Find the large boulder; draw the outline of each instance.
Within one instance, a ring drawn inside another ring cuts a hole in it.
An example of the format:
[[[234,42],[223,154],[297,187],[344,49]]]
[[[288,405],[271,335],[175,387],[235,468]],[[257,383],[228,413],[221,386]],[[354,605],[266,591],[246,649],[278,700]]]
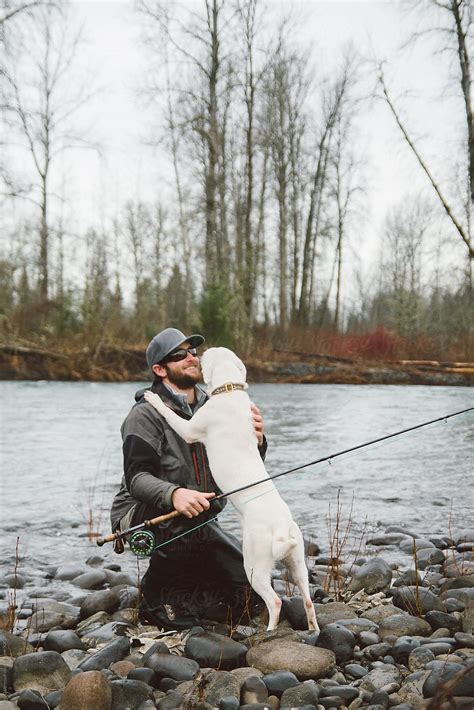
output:
[[[367,562],[360,567],[356,569],[350,584],[350,588],[353,592],[357,592],[363,589],[369,594],[373,594],[379,592],[388,590],[390,586],[392,578],[392,570],[384,559],[377,557]]]
[[[112,706],[112,690],[108,679],[99,671],[89,671],[73,676],[65,687],[61,700],[61,706],[68,710],[111,710]]]
[[[247,663],[266,673],[284,669],[294,673],[301,680],[318,679],[326,676],[332,669],[336,661],[335,655],[332,651],[322,648],[317,648],[301,643],[284,639],[276,639],[256,645],[247,652]]]
[[[43,694],[46,694],[51,691],[62,689],[67,683],[71,676],[71,671],[66,663],[60,654],[54,651],[45,651],[29,654],[16,658],[13,667],[13,686],[16,692],[28,688],[38,691]]]

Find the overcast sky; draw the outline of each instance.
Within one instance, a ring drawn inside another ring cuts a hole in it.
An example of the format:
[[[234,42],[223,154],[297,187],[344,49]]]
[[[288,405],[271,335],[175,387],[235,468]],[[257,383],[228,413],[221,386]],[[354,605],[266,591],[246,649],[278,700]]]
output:
[[[99,90],[87,110],[91,136],[102,148],[101,154],[89,150],[70,153],[65,157],[62,167],[67,194],[74,197],[65,220],[78,232],[91,224],[104,225],[128,199],[153,199],[166,184],[169,174],[168,156],[161,150],[152,148],[145,142],[151,131],[154,116],[145,108],[138,92],[149,62],[141,37],[140,19],[134,9],[133,0],[69,0],[78,22],[83,22],[85,42],[81,51],[82,69],[87,69]],[[434,45],[426,42],[402,49],[403,44],[420,22],[414,14],[403,11],[402,3],[382,0],[332,0],[328,2],[294,0],[295,16],[302,20],[294,33],[302,47],[310,49],[313,63],[329,71],[335,67],[343,45],[350,41],[365,59],[375,58],[388,61],[387,77],[412,132],[434,169],[450,154],[454,154],[459,137],[452,125],[462,120],[461,104],[445,96],[450,93],[446,55],[433,53]],[[388,208],[409,194],[422,190],[430,194],[426,179],[397,131],[394,121],[384,103],[366,101],[358,118],[358,148],[366,161],[367,198],[359,225],[358,252],[367,264],[373,259],[381,224]],[[266,2],[268,17],[277,19],[288,5],[277,0]],[[368,95],[374,87],[374,75],[367,64],[361,92]]]

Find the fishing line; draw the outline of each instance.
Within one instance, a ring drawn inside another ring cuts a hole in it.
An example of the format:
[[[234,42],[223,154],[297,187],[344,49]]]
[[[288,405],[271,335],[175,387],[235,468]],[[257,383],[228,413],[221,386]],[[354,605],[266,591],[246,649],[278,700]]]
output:
[[[346,449],[298,466],[233,490],[225,494],[221,494],[210,500],[210,503],[226,498],[237,493],[277,478],[299,471],[309,467],[324,463],[330,465],[334,459],[352,454],[370,446],[377,448],[376,444],[382,445],[397,437],[410,434],[421,429],[444,421],[445,422],[454,417],[463,415],[474,411],[474,407],[469,408],[453,413],[404,429]],[[212,519],[206,521],[166,541],[155,546],[153,550],[156,550],[216,520],[217,516]],[[270,492],[270,491],[258,494],[255,498]],[[246,503],[250,502],[254,497],[246,501]]]

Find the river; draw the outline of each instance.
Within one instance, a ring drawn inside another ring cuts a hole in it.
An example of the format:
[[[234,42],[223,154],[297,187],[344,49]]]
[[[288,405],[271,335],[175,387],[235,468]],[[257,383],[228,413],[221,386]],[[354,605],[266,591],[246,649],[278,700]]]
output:
[[[2,551],[1,571],[12,572],[18,536],[22,568],[36,570],[73,559],[84,560],[88,555],[105,554],[126,569],[135,565],[131,553],[116,558],[108,545],[100,550],[87,537],[87,521],[92,515],[92,528],[108,533],[108,509],[121,477],[120,425],[132,404],[137,383],[5,382],[0,383],[2,407],[1,440],[2,455],[0,532]],[[328,544],[328,518],[335,520],[338,491],[343,525],[350,516],[353,534],[369,533],[391,524],[404,524],[423,534],[447,534],[450,525],[468,525],[471,519],[474,463],[474,417],[472,412],[334,460],[279,479],[278,486],[306,537],[315,539],[324,550]],[[269,444],[267,467],[271,475],[390,433],[473,406],[473,389],[458,387],[257,384],[250,387],[249,394],[263,412]],[[221,516],[222,525],[235,532],[239,529],[230,505]]]

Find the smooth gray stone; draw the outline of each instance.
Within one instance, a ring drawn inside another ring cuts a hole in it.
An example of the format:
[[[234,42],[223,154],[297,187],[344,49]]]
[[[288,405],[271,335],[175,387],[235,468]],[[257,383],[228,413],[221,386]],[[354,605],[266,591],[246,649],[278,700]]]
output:
[[[393,601],[394,605],[416,616],[420,613],[425,614],[430,610],[444,611],[444,606],[440,598],[435,595],[429,590],[423,587],[410,586],[404,587],[394,588]]]
[[[417,565],[420,570],[424,570],[428,567],[433,565],[442,564],[445,562],[445,556],[442,550],[437,549],[439,548],[433,547],[435,548],[421,549],[417,551]]]
[[[363,632],[376,632],[378,628],[378,624],[368,619],[360,617],[362,618],[350,619],[340,619],[337,623],[353,632],[354,634],[359,635]]]
[[[359,643],[361,648],[365,648],[372,645],[378,644],[380,641],[380,639],[376,633],[370,632],[363,632],[358,635]]]
[[[400,549],[404,552],[408,554],[413,554],[414,547],[416,547],[417,552],[423,549],[436,549],[434,544],[425,538],[415,538],[408,540],[404,540],[400,542]]]
[[[397,662],[402,663],[406,662],[411,652],[416,648],[420,647],[420,640],[409,636],[402,636],[396,640],[391,649],[391,654]]]
[[[54,651],[43,651],[22,656],[15,659],[13,667],[13,686],[16,692],[27,689],[37,690],[44,694],[51,691],[63,688],[69,680],[71,676],[71,671],[60,654]]]
[[[107,643],[120,637],[124,637],[127,632],[135,628],[129,623],[113,621],[98,627],[81,635],[82,642],[89,648],[94,648],[103,643]]]
[[[321,698],[329,696],[337,696],[343,699],[347,705],[360,695],[359,694],[358,689],[347,685],[348,686],[334,686],[321,689]]]
[[[83,573],[71,580],[74,585],[79,587],[83,589],[98,589],[102,587],[107,581],[107,577],[105,571],[98,569],[96,569]]]
[[[7,631],[0,630],[0,656],[9,656],[15,658],[15,657],[34,652],[34,647],[24,639]]]
[[[251,676],[245,680],[241,688],[241,700],[242,704],[246,704],[265,703],[268,699],[268,689],[262,679],[257,676]]]
[[[370,560],[360,567],[356,569],[350,584],[350,588],[353,592],[357,592],[363,589],[369,594],[385,591],[390,587],[392,576],[392,570],[386,562],[381,558],[375,558]]]
[[[344,670],[344,674],[349,676],[354,679],[359,679],[368,674],[368,670],[361,665],[352,663],[345,666]]]
[[[118,595],[109,589],[95,591],[87,596],[81,605],[81,619],[86,619],[101,611],[111,614],[117,610],[120,602]]]
[[[327,625],[322,629],[317,642],[317,646],[321,648],[325,648],[334,652],[338,664],[348,661],[352,658],[352,654],[356,643],[355,635],[348,629],[336,623]]]
[[[269,674],[263,675],[262,679],[268,690],[269,695],[274,695],[279,698],[280,698],[283,692],[289,688],[292,688],[299,685],[299,681],[295,674],[288,671],[282,670]]]
[[[154,653],[147,660],[144,665],[154,671],[158,679],[165,677],[169,677],[181,681],[190,681],[199,670],[199,664],[195,661],[181,656],[176,656],[172,654]]]
[[[153,687],[157,687],[158,685],[156,676],[153,670],[149,668],[142,667],[138,667],[130,670],[127,676],[127,680],[138,680],[147,684]]]
[[[461,620],[448,613],[441,611],[433,610],[428,612],[425,617],[432,628],[434,630],[441,628],[446,628],[453,633],[461,630]]]
[[[337,696],[327,696],[319,699],[319,705],[321,705],[329,710],[331,708],[338,708],[345,704],[345,701],[341,697]]]
[[[63,581],[69,581],[78,577],[82,574],[86,573],[88,570],[87,565],[73,562],[62,565],[58,567],[54,576],[56,580],[57,579]]]
[[[474,634],[465,633],[460,631],[454,634],[455,641],[462,647],[474,648]]]
[[[49,705],[39,692],[31,689],[24,689],[19,695],[16,701],[19,709],[22,710],[49,710]]]
[[[316,682],[311,680],[309,680],[287,689],[281,694],[280,703],[280,707],[301,707],[307,705],[312,705],[317,706],[320,694],[320,690]]]
[[[422,583],[422,579],[420,574],[414,570],[408,570],[399,575],[393,582],[393,587],[399,587],[415,585],[417,582],[417,580],[420,585]]]
[[[372,660],[376,660],[381,658],[385,656],[389,652],[391,648],[391,644],[387,642],[382,642],[367,647],[364,650],[364,655],[368,658]]]
[[[434,697],[438,690],[439,686],[449,681],[453,681],[454,685],[450,693],[455,696],[463,696],[474,697],[474,665],[472,665],[467,675],[460,676],[464,669],[458,664],[446,663],[440,668],[433,669],[423,685],[423,698],[429,698]],[[456,684],[453,678],[459,674],[459,680]]]
[[[59,653],[73,649],[85,650],[85,647],[78,635],[73,630],[58,630],[54,631],[49,631],[44,639],[43,646],[45,650],[57,651]]]
[[[113,663],[124,659],[129,654],[130,648],[130,641],[128,637],[121,637],[115,639],[102,648],[89,658],[79,664],[78,668],[83,671],[101,670],[106,669]]]
[[[239,710],[240,702],[238,698],[233,696],[226,696],[221,699],[219,703],[219,710]]]
[[[378,689],[380,690],[376,690],[371,699],[371,705],[378,705],[388,709],[389,705],[389,696],[387,692],[382,689]]]
[[[450,644],[439,642],[434,642],[427,644],[423,644],[422,648],[429,649],[435,656],[439,655],[451,653],[454,647]]]
[[[119,680],[112,680],[110,684],[112,689],[112,707],[116,710],[128,710],[131,708],[137,708],[142,703],[153,699],[153,689],[145,683],[137,680],[121,679]]]
[[[202,667],[209,668],[217,668],[225,670],[230,670],[244,665],[247,652],[247,647],[240,643],[228,637],[212,632],[203,631],[202,633],[192,635],[188,639],[185,646],[185,655],[194,660]]]

